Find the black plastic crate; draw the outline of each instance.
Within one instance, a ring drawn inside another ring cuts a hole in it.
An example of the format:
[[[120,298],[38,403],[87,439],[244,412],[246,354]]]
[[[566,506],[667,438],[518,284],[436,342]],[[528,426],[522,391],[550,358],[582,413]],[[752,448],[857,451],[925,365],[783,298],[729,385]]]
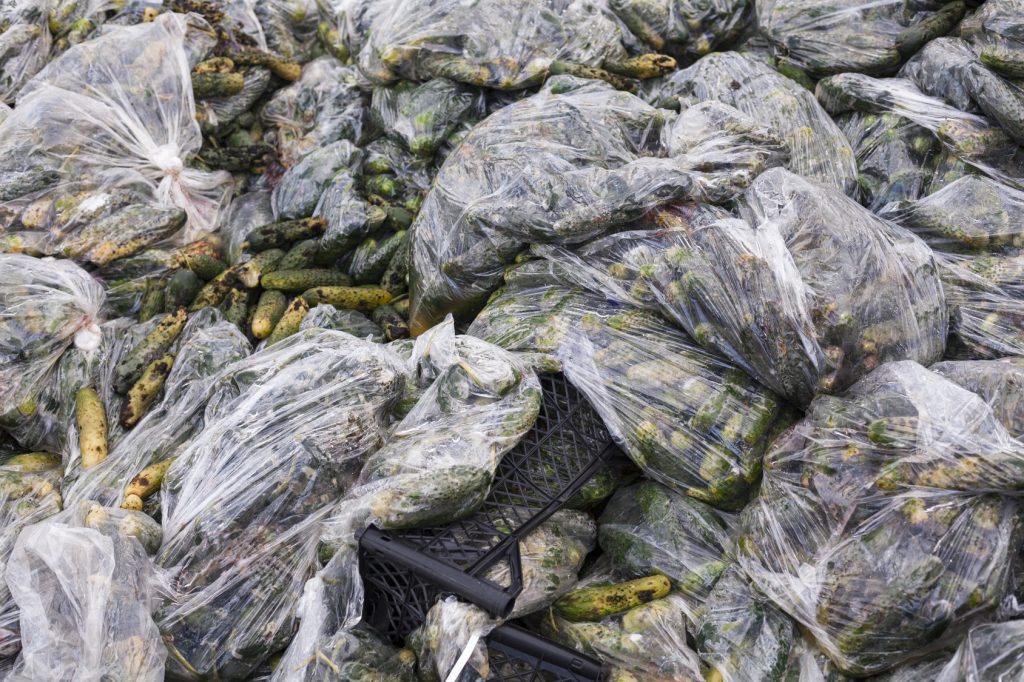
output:
[[[387,532],[371,527],[360,536],[360,568],[365,587],[363,622],[397,645],[423,622],[426,613],[441,596],[451,594],[479,606],[496,618],[508,616],[522,587],[518,541],[551,516],[579,491],[603,464],[622,455],[599,417],[582,394],[560,375],[542,375],[543,402],[536,423],[518,445],[505,455],[497,470],[490,493],[479,511],[469,517],[444,527]],[[497,629],[488,640],[492,656],[492,680],[581,682],[598,679],[599,662],[525,631],[508,625]],[[512,584],[506,588],[480,577],[498,562],[507,562]]]

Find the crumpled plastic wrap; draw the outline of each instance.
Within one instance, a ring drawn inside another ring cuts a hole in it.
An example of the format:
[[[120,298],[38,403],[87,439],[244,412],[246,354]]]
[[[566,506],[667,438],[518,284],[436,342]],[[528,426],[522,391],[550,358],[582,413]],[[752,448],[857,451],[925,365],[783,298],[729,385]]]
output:
[[[965,176],[934,193],[912,202],[903,202],[890,207],[881,215],[913,231],[936,250],[946,252],[1014,252],[1024,247],[1024,192],[983,176]]]
[[[661,204],[686,198],[725,202],[747,185],[752,177],[781,156],[780,142],[736,114],[732,119],[706,109],[679,116],[650,106],[640,99],[597,82],[562,76],[549,80],[539,93],[503,108],[475,127],[446,159],[413,225],[410,325],[415,336],[450,313],[469,317],[499,283],[504,269],[527,242],[579,243],[605,233]],[[705,135],[681,143],[676,128]]]
[[[300,329],[316,328],[337,330],[350,334],[358,338],[370,338],[378,343],[383,342],[384,334],[380,327],[362,313],[353,310],[339,309],[327,304],[321,304],[311,308],[300,324]]]
[[[787,424],[790,415],[779,399],[726,360],[697,346],[687,335],[656,314],[607,300],[608,289],[585,290],[563,283],[576,267],[571,263],[562,269],[557,258],[525,264],[508,273],[506,288],[498,292],[469,328],[469,332],[513,351],[544,354],[554,370],[560,368],[591,403],[625,453],[650,477],[692,497],[726,509],[739,509],[745,504],[759,475],[763,450],[773,433]]]
[[[20,647],[19,611],[8,588],[5,575],[6,567],[15,543],[22,529],[37,523],[61,511],[62,505],[60,492],[61,476],[61,463],[59,457],[43,453],[25,453],[0,460],[0,659],[14,656]]]
[[[808,407],[806,418],[776,441],[766,459],[760,494],[741,514],[738,560],[759,590],[803,625],[845,673],[862,676],[883,671],[943,644],[943,637],[954,636],[971,617],[992,610],[1001,601],[1017,568],[1024,517],[1018,500],[986,492],[1022,489],[1024,445],[1008,433],[985,400],[915,363],[906,361],[884,364],[838,397],[820,396]]]
[[[487,680],[490,675],[490,668],[484,639],[498,623],[477,606],[449,597],[437,602],[426,614],[423,625],[410,635],[409,641],[416,654],[419,679],[425,682],[445,682],[449,679],[464,680]],[[464,651],[471,648],[472,652],[457,674],[454,669]]]
[[[82,349],[94,348],[101,342],[100,311],[104,301],[104,288],[86,272],[70,261],[42,260],[18,254],[0,254],[0,379],[0,415],[6,421],[30,418],[35,410],[34,402],[47,377],[65,350],[73,344]]]
[[[184,44],[189,39],[193,49],[211,49],[216,41],[211,29],[197,16],[168,13],[149,23],[112,29],[71,49],[49,64],[20,91],[17,107],[0,128],[0,174],[5,188],[0,195],[0,225],[7,234],[5,250],[26,250],[78,258],[100,265],[138,250],[143,246],[173,236],[185,242],[216,228],[230,199],[231,176],[224,172],[206,172],[187,167],[188,157],[198,151],[202,141],[195,115],[188,56]]]
[[[700,674],[698,656],[688,645],[686,635],[689,623],[690,607],[683,596],[674,592],[666,596],[604,617],[597,621],[569,621],[552,609],[542,617],[539,629],[542,634],[565,645],[598,658],[609,667],[609,680],[620,682],[639,680],[646,682],[698,682],[704,679]],[[595,571],[580,581],[580,588],[616,583],[613,575],[599,565]]]
[[[1024,637],[1024,621],[1018,620],[1000,623],[988,623],[979,625],[971,629],[953,657],[935,678],[935,682],[975,682],[1011,680],[1020,679],[1024,672]]]
[[[444,77],[477,86],[511,90],[539,85],[550,74],[553,61],[600,69],[610,62],[624,62],[627,57],[619,27],[603,4],[578,0],[486,0],[470,3],[453,0],[392,0],[387,10],[380,13],[370,27],[368,39],[359,56],[359,67],[369,79],[379,83],[388,83],[403,78],[416,81]]]
[[[363,156],[362,151],[347,140],[341,140],[312,151],[284,173],[272,193],[272,206],[276,220],[286,220],[310,217],[322,202],[322,196],[337,175],[348,175],[358,171],[361,165]]]
[[[1013,438],[1024,438],[1024,357],[1017,356],[988,361],[947,361],[934,364],[929,369],[984,399],[992,409],[994,415]]]
[[[174,573],[173,596],[159,611],[158,620],[170,653],[169,672],[192,680],[215,672],[222,677],[241,677],[286,645],[292,633],[294,603],[308,578],[312,577],[322,522],[341,495],[356,479],[365,457],[385,442],[389,411],[404,388],[402,363],[380,346],[337,331],[305,330],[267,349],[228,366],[207,382],[212,386],[201,433],[180,450],[162,485],[164,539],[156,563]]]
[[[941,260],[941,274],[950,316],[950,337],[946,357],[966,359],[987,359],[1024,354],[1024,264],[1024,255],[977,254],[970,256],[944,256]]]
[[[258,227],[274,222],[274,216],[271,197],[273,192],[266,190],[257,190],[238,197],[232,204],[230,214],[219,232],[224,238],[224,252],[227,262],[232,265],[240,262],[243,256],[242,251],[242,246],[251,231]]]
[[[715,0],[708,2],[697,0],[608,0],[609,7],[634,35],[656,51],[671,54],[680,59],[698,57],[715,50],[723,49],[736,40],[751,19],[749,11],[754,3],[749,0]]]
[[[777,132],[787,144],[790,158],[787,168],[797,174],[852,193],[856,187],[857,169],[854,153],[842,130],[822,109],[811,93],[798,83],[780,74],[769,66],[749,56],[736,52],[722,52],[707,55],[689,67],[678,71],[652,86],[645,96],[647,100],[658,105],[683,110],[696,103],[714,100],[733,106],[759,123]]]
[[[693,627],[695,632],[696,650],[701,659],[706,678],[728,682],[745,682],[750,680],[779,681],[787,668],[796,632],[793,621],[758,592],[739,568],[734,565],[724,571],[695,617]]]
[[[13,105],[19,89],[47,63],[53,39],[47,24],[48,3],[37,0],[7,0],[0,7],[0,27],[3,31],[0,35],[0,101]]]
[[[263,32],[268,48],[273,52],[287,59],[304,62],[308,60],[312,50],[317,24],[318,14],[316,0],[251,0],[253,10]]]
[[[319,37],[329,51],[343,61],[357,57],[363,46],[371,26],[378,16],[390,10],[390,3],[377,0],[316,0],[322,21],[318,31]]]
[[[837,116],[836,120],[849,140],[857,160],[859,201],[870,210],[877,213],[893,203],[916,200],[931,190],[942,147],[930,132],[906,119],[893,114],[876,114],[857,112],[847,112]]]
[[[57,516],[23,530],[10,556],[6,574],[10,588],[21,609],[23,649],[8,682],[27,682],[39,680],[131,680],[159,682],[164,679],[165,648],[151,615],[161,592],[166,589],[166,577],[154,567],[147,553],[155,551],[160,539],[160,525],[141,512],[104,508],[91,502],[74,506]]]
[[[354,67],[346,67],[332,57],[324,56],[304,65],[300,79],[275,93],[262,109],[261,118],[268,128],[276,129],[279,162],[288,169],[307,154],[342,139],[356,141],[362,133],[366,111],[366,102],[357,87],[358,73]]]
[[[849,0],[840,4],[828,0],[755,0],[758,28],[785,61],[817,76],[843,72],[890,73],[897,69],[902,59],[913,54],[927,41],[949,32],[965,14],[966,5],[959,1],[944,3],[936,0],[909,3],[904,0]]]
[[[826,111],[834,115],[847,111],[857,111],[877,113],[894,113],[932,132],[949,151],[981,172],[1003,183],[1024,189],[1024,149],[1017,145],[1005,131],[987,118],[952,107],[941,100],[925,94],[908,78],[876,78],[856,73],[845,73],[823,79],[816,85],[816,96]]]
[[[685,597],[689,614],[706,599],[713,586],[729,563],[728,555],[732,552],[735,518],[705,504],[677,493],[653,481],[643,480],[635,485],[616,491],[599,519],[598,540],[612,570],[623,578],[637,578],[657,573],[669,577],[676,593]]]
[[[392,87],[374,87],[371,105],[371,112],[375,124],[389,136],[418,157],[431,157],[474,108],[482,105],[481,97],[464,85],[445,78],[436,78],[422,84],[401,82]]]
[[[1010,78],[1024,77],[1024,7],[1020,0],[990,0],[964,19],[960,27],[960,36],[970,41],[976,49],[982,63],[998,73]]]
[[[837,393],[886,360],[912,359],[928,364],[942,357],[947,330],[947,310],[939,269],[930,249],[908,231],[882,220],[841,193],[777,168],[761,174],[738,202],[743,219],[724,218],[713,222],[687,208],[663,210],[653,216],[651,230],[621,233],[590,244],[573,254],[563,249],[542,249],[546,257],[561,262],[574,277],[594,280],[593,290],[663,312],[707,349],[723,355],[778,394],[804,406],[818,392]]]

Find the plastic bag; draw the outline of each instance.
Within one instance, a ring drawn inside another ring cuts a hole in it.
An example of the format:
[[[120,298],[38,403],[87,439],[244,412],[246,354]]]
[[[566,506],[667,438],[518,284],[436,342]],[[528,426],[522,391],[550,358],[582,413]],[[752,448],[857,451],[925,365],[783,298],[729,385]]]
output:
[[[182,449],[166,475],[162,491],[164,539],[156,562],[174,573],[174,597],[160,609],[158,620],[172,656],[171,673],[193,679],[216,671],[222,677],[242,677],[286,644],[291,635],[294,604],[306,580],[312,576],[321,523],[341,494],[356,480],[365,456],[382,445],[387,434],[388,412],[404,390],[402,362],[380,346],[339,332],[308,329],[227,367],[207,382],[212,386],[201,433]]]
[[[21,90],[17,107],[0,128],[0,175],[9,183],[0,206],[1,223],[7,232],[20,232],[28,241],[43,234],[43,243],[34,243],[34,249],[89,260],[99,265],[131,253],[148,244],[176,234],[186,242],[216,227],[229,200],[230,174],[201,172],[185,166],[189,156],[199,150],[201,137],[195,114],[185,40],[192,41],[194,49],[212,49],[215,40],[209,27],[194,15],[164,14],[151,23],[116,28],[71,49],[51,63]],[[184,215],[189,220],[180,233]]]
[[[978,176],[965,176],[934,193],[913,202],[900,203],[882,212],[884,217],[912,230],[936,250],[948,252],[1013,252],[1024,247],[1024,191],[1004,185],[989,178]]]
[[[973,256],[946,256],[941,259],[941,274],[950,316],[950,337],[946,357],[968,359],[985,359],[1024,354],[1024,287],[1021,283],[1024,272],[1024,256],[1016,255],[1007,256],[978,254]]]
[[[0,413],[5,420],[30,418],[35,409],[33,404],[46,378],[65,350],[73,344],[82,349],[94,348],[100,341],[99,314],[104,301],[104,288],[86,272],[70,261],[41,260],[18,254],[0,254],[0,384]]]
[[[536,86],[546,79],[554,62],[614,70],[614,65],[627,60],[620,30],[603,4],[573,0],[486,0],[469,4],[453,0],[394,0],[375,19],[369,30],[369,36],[359,56],[359,67],[370,80],[385,84],[403,78],[415,81],[444,77],[477,86],[511,90]]]
[[[272,194],[272,206],[276,220],[286,220],[310,217],[321,202],[321,196],[330,185],[336,176],[357,173],[361,165],[363,156],[362,151],[346,140],[341,140],[310,152],[291,168],[281,177]]]
[[[939,645],[973,616],[995,607],[1005,594],[1016,564],[1024,518],[1018,501],[984,491],[1021,489],[1024,481],[1020,473],[1024,444],[1010,437],[985,400],[911,361],[884,364],[852,387],[843,397],[819,396],[808,408],[806,419],[776,441],[766,458],[760,496],[740,515],[739,561],[758,588],[811,632],[824,651],[847,673],[860,676],[881,672]]]
[[[754,3],[749,0],[715,0],[711,2],[702,2],[691,0],[608,0],[610,8],[634,35],[656,51],[669,53],[680,59],[699,57],[712,51],[722,49],[735,41],[751,18],[748,11]]]
[[[345,62],[358,57],[371,27],[380,15],[390,10],[390,3],[377,0],[316,0],[323,21],[318,29],[318,35],[327,50],[340,60]]]
[[[0,101],[13,105],[18,92],[24,84],[47,64],[52,43],[52,37],[47,24],[49,2],[37,0],[5,0],[0,7],[0,88]]]
[[[856,187],[857,169],[853,151],[842,131],[804,87],[750,56],[734,52],[708,54],[686,69],[680,70],[653,86],[646,95],[646,100],[659,105],[683,110],[696,103],[714,100],[733,106],[761,124],[777,132],[788,145],[790,159],[787,168],[797,174],[852,193]]]
[[[687,644],[688,607],[684,598],[674,592],[666,596],[605,617],[598,621],[568,621],[552,611],[544,616],[540,624],[541,633],[565,645],[599,658],[609,666],[609,679],[618,682],[641,680],[648,682],[696,682],[702,679],[697,656]],[[580,586],[600,585],[611,582],[606,574],[598,572],[581,581]]]
[[[159,544],[160,526],[140,512],[104,508],[88,502],[72,507],[58,516],[22,530],[7,566],[7,581],[21,609],[23,650],[8,681],[117,679],[159,682],[164,679],[164,662],[167,652],[151,616],[160,592],[166,588],[163,575],[154,568],[147,554]]]
[[[459,601],[452,596],[437,602],[427,613],[421,626],[409,636],[410,645],[416,653],[419,679],[425,682],[444,682],[450,679],[463,680],[487,680],[491,673],[484,639],[498,623],[477,606]],[[465,649],[472,647],[472,653],[464,663],[460,660]],[[462,667],[456,672],[456,663],[462,663]]]
[[[722,574],[695,617],[694,624],[696,649],[705,670],[705,679],[715,679],[724,682],[745,682],[749,680],[779,680],[787,666],[796,633],[793,621],[761,595],[739,568],[733,565]]]
[[[342,331],[358,338],[368,338],[379,343],[383,342],[384,334],[380,327],[362,313],[353,310],[337,309],[333,306],[325,304],[320,304],[310,309],[300,325],[300,329],[318,328]]]
[[[780,143],[760,131],[750,130],[734,119],[709,118],[708,110],[697,111],[692,118],[653,108],[638,98],[598,82],[562,76],[549,80],[539,93],[503,108],[475,127],[446,159],[413,225],[410,324],[415,336],[450,312],[462,318],[473,313],[500,281],[504,269],[527,242],[579,243],[605,233],[663,203],[686,198],[726,201],[777,156]],[[709,135],[678,146],[674,127]]]
[[[853,148],[858,168],[859,201],[872,211],[878,213],[893,203],[916,200],[930,191],[941,147],[931,133],[908,120],[893,114],[875,114],[856,112],[839,114],[836,119]]]
[[[931,39],[949,32],[963,16],[966,8],[963,2],[924,1],[910,8],[905,0],[853,0],[837,3],[832,0],[756,0],[757,23],[763,35],[769,39],[778,54],[797,66],[817,76],[843,72],[890,73],[897,69],[902,59],[915,53],[919,47]]]
[[[494,297],[468,331],[513,351],[548,354],[574,385],[583,392],[627,455],[650,477],[685,494],[726,509],[739,509],[745,504],[758,477],[763,450],[772,434],[786,425],[790,416],[781,401],[727,361],[700,348],[687,336],[658,315],[606,300],[608,289],[585,291],[559,282],[575,269],[573,262],[554,257],[548,261],[524,264],[507,275],[508,286]]]
[[[177,456],[193,438],[202,433],[206,418],[204,411],[208,401],[215,394],[211,382],[225,368],[249,355],[251,347],[247,339],[215,309],[207,308],[191,316],[171,350],[175,358],[161,397],[131,431],[124,433],[114,419],[108,418],[110,447],[107,459],[87,469],[82,469],[73,421],[67,427],[68,460],[63,492],[67,504],[83,500],[92,500],[108,506],[122,503],[124,487],[147,466]],[[121,404],[110,389],[115,362],[112,357],[99,365],[102,372],[96,379],[109,414],[116,414]],[[63,366],[57,376],[73,394],[76,371],[65,372]],[[140,335],[153,325],[144,325],[133,333]]]
[[[15,655],[20,647],[19,611],[7,586],[6,567],[15,543],[22,529],[37,523],[59,512],[63,506],[60,493],[61,467],[60,458],[42,453],[29,453],[17,455],[0,460],[0,659]]]
[[[273,52],[287,59],[302,62],[307,62],[311,53],[317,27],[318,12],[315,0],[252,0],[252,7],[262,29],[268,48]]]
[[[982,624],[972,628],[953,657],[936,677],[934,682],[982,682],[988,680],[998,681],[1020,679],[1024,674],[1024,651],[1022,651],[1022,635],[1024,635],[1024,621],[1009,621],[1011,622]]]
[[[1024,151],[1002,129],[985,118],[953,108],[938,99],[925,94],[910,80],[903,78],[876,79],[862,74],[846,73],[822,79],[816,87],[816,96],[826,111],[834,115],[847,111],[860,111],[876,113],[894,113],[932,132],[954,155],[993,179],[1020,188],[1024,187]]]
[[[233,202],[230,214],[220,232],[225,238],[224,251],[228,263],[233,265],[242,261],[242,245],[248,236],[249,232],[258,227],[274,222],[274,217],[271,201],[271,192],[266,190],[258,190],[244,194]]]
[[[1010,357],[989,361],[947,361],[934,364],[929,369],[969,391],[980,396],[989,404],[995,416],[1012,437],[1020,439],[1024,436],[1024,357]]]
[[[971,42],[975,47],[982,63],[998,73],[1010,78],[1021,78],[1024,74],[1024,7],[1019,0],[991,0],[964,19],[960,27],[960,35]]]
[[[437,78],[422,84],[402,82],[392,87],[374,87],[371,105],[371,113],[377,126],[415,155],[422,157],[431,157],[474,106],[480,103],[470,88],[445,78]]]
[[[268,129],[276,130],[278,157],[281,164],[289,168],[310,152],[342,139],[357,141],[362,133],[366,107],[366,103],[357,87],[358,73],[354,67],[346,67],[333,58],[326,55],[304,65],[300,79],[275,93],[262,109],[261,117]]]

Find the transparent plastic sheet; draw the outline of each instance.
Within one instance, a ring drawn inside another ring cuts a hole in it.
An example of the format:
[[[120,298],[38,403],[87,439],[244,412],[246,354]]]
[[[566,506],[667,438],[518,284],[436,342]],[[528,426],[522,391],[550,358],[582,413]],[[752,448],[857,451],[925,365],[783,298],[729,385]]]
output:
[[[47,377],[65,350],[73,344],[82,349],[95,348],[100,341],[99,314],[104,301],[104,288],[86,272],[70,261],[42,260],[18,254],[0,254],[0,392],[0,413],[5,421],[30,418],[34,411],[34,403]]]
[[[224,240],[224,250],[227,262],[232,265],[242,261],[242,245],[248,237],[249,232],[258,227],[274,222],[274,216],[271,200],[272,192],[265,190],[258,190],[242,195],[232,203],[231,212],[220,232]]]
[[[757,23],[762,33],[772,44],[777,54],[789,62],[817,76],[843,72],[890,73],[898,68],[902,58],[914,53],[924,43],[953,29],[964,14],[966,7],[963,2],[930,1],[909,3],[904,0],[852,0],[838,4],[827,0],[756,0]]]
[[[254,66],[235,72],[243,75],[244,81],[241,91],[234,95],[205,99],[196,103],[197,111],[196,117],[204,134],[220,135],[231,132],[232,124],[253,107],[267,91],[272,82],[272,71],[265,67]]]
[[[172,234],[186,242],[216,228],[229,201],[231,175],[223,172],[209,173],[187,167],[188,157],[200,149],[201,137],[195,114],[185,42],[190,42],[192,49],[212,49],[215,39],[210,28],[195,15],[164,14],[151,23],[115,28],[72,48],[41,71],[20,92],[17,107],[0,128],[0,176],[8,182],[0,206],[0,222],[7,233],[17,233],[40,251],[87,259],[99,266]]]
[[[571,621],[561,617],[554,608],[542,615],[538,628],[541,634],[579,651],[595,656],[609,667],[609,680],[613,682],[698,682],[704,679],[700,674],[698,657],[687,644],[687,628],[690,623],[691,608],[686,599],[674,591],[666,596],[602,618],[596,621]],[[578,588],[614,584],[617,579],[600,564],[578,583]]]
[[[332,57],[324,56],[304,65],[300,79],[274,93],[262,110],[261,116],[268,129],[276,131],[279,162],[288,169],[310,152],[342,139],[357,141],[362,133],[367,105],[363,95],[357,87],[358,71],[353,67],[347,67]]]
[[[311,55],[317,27],[318,13],[316,0],[252,0],[252,7],[262,29],[268,48],[274,53],[290,60],[306,62]]]
[[[363,152],[347,140],[341,140],[312,151],[285,172],[274,189],[272,196],[272,206],[276,220],[284,220],[304,218],[312,215],[320,202],[322,195],[336,176],[358,173],[363,157]]]
[[[884,361],[908,358],[931,364],[942,356],[947,330],[947,311],[938,267],[930,249],[908,231],[880,219],[843,194],[776,168],[760,175],[742,197],[739,210],[746,220],[727,218],[709,223],[705,215],[686,206],[664,209],[648,217],[652,229],[620,233],[592,243],[574,253],[551,247],[534,248],[549,261],[573,264],[564,271],[594,291],[663,312],[709,350],[725,356],[775,392],[803,406],[818,392],[837,393]]]
[[[53,40],[47,24],[47,17],[51,0],[5,0],[0,5],[0,51],[0,102],[13,105],[19,90],[31,78],[47,64]]]
[[[686,598],[688,616],[706,600],[713,586],[728,565],[733,543],[735,518],[652,481],[644,480],[638,483],[616,491],[598,521],[598,540],[611,569],[620,577],[631,579],[658,573],[671,579],[675,592]]]
[[[368,337],[375,342],[381,343],[384,338],[384,333],[378,325],[358,311],[342,309],[338,309],[331,305],[321,304],[310,309],[300,324],[300,329],[318,328],[342,331],[358,338],[364,339]]]
[[[223,678],[242,677],[275,652],[283,649],[290,638],[295,602],[314,569],[322,521],[345,490],[355,482],[364,458],[385,442],[390,410],[404,390],[404,368],[399,359],[377,344],[335,331],[304,330],[275,345],[230,365],[213,377],[202,432],[180,451],[165,478],[162,491],[164,538],[156,563],[174,573],[174,596],[161,609],[158,620],[170,650],[169,671],[189,679],[216,673]]]
[[[660,106],[684,110],[693,104],[713,100],[735,107],[760,124],[767,126],[781,136],[788,146],[790,158],[787,168],[798,174],[852,194],[856,187],[857,169],[853,151],[841,129],[826,113],[807,89],[754,58],[737,52],[721,52],[707,55],[692,65],[652,84],[645,94],[645,99]]]
[[[467,648],[472,648],[472,652],[455,678],[461,682],[481,682],[489,678],[490,670],[486,644],[483,640],[498,623],[478,607],[459,601],[452,596],[437,602],[427,613],[423,625],[409,636],[410,645],[416,653],[419,679],[425,682],[446,682]]]
[[[108,428],[112,433],[110,450],[107,459],[87,469],[82,468],[73,419],[67,426],[69,455],[63,489],[64,500],[69,504],[84,500],[92,500],[108,506],[122,503],[124,487],[145,467],[178,455],[202,431],[208,417],[205,413],[207,402],[216,395],[212,382],[225,368],[249,355],[252,347],[235,325],[224,320],[220,312],[212,307],[191,315],[172,349],[175,359],[160,397],[141,420],[127,433],[122,432],[115,419],[108,418]],[[107,396],[110,390],[108,385],[102,393],[108,412],[119,410],[120,400]],[[101,365],[105,376],[111,375],[111,363]],[[74,369],[66,375],[59,372],[59,379],[74,376]],[[152,325],[143,325],[139,333]],[[78,390],[69,384],[66,390]]]
[[[1024,77],[1024,4],[1019,0],[991,0],[964,19],[960,27],[960,36],[970,41],[975,47],[982,62],[992,69],[1008,77]]]
[[[343,61],[357,58],[365,42],[371,26],[380,16],[390,10],[390,3],[377,0],[316,0],[322,20],[326,27],[320,29],[320,38],[327,43],[328,50]],[[324,35],[325,28],[329,33]]]
[[[796,634],[793,621],[761,595],[739,568],[735,564],[724,571],[695,617],[693,627],[695,632],[696,650],[701,659],[706,678],[725,682],[745,682],[750,680],[776,681],[781,679],[787,667]]]
[[[600,82],[561,76],[550,79],[539,93],[501,109],[476,126],[446,159],[413,224],[410,325],[414,336],[449,314],[469,317],[499,284],[505,268],[527,242],[580,243],[601,235],[661,204],[687,198],[725,202],[745,187],[758,172],[781,156],[780,141],[735,116],[730,119],[707,109],[678,117]],[[708,135],[680,145],[679,130]]]
[[[486,0],[470,3],[453,0],[391,0],[388,7],[377,16],[369,30],[369,36],[359,56],[359,68],[370,80],[385,84],[403,78],[416,81],[445,77],[472,85],[508,90],[532,87],[541,84],[549,74],[552,62],[559,61],[581,66],[601,68],[609,62],[623,62],[627,57],[619,27],[603,2],[584,2],[580,0]]]
[[[783,682],[852,682],[853,679],[841,673],[833,661],[820,651],[814,643],[797,630],[786,668],[779,680]],[[925,675],[918,677],[898,678],[888,679],[883,675],[872,678],[873,682],[905,682],[915,682],[934,679]],[[943,666],[939,664],[932,667],[936,673]]]
[[[971,629],[953,657],[936,677],[934,682],[981,682],[989,680],[997,681],[1022,679],[1024,671],[1024,621],[1017,620],[1003,623],[991,623],[979,625]]]
[[[59,457],[42,453],[17,456],[0,460],[0,659],[15,655],[20,647],[19,611],[7,586],[6,567],[15,543],[22,529],[37,523],[61,511],[62,505],[60,492],[61,476],[61,465]]]
[[[1024,248],[1024,192],[983,176],[966,176],[919,200],[899,203],[882,212],[882,216],[913,231],[936,250],[947,252],[964,252],[1013,253]]]
[[[712,51],[722,49],[735,42],[751,18],[749,11],[754,3],[750,0],[715,0],[708,2],[689,0],[608,0],[610,8],[634,35],[655,51],[667,53],[681,59],[699,57]]]
[[[903,361],[883,365],[851,387],[843,397],[819,396],[808,408],[806,418],[776,441],[766,458],[760,496],[740,515],[739,561],[757,587],[804,626],[844,672],[859,676],[881,672],[942,645],[944,638],[955,636],[969,619],[998,606],[1017,567],[1024,520],[1018,500],[985,491],[1022,489],[1024,444],[1010,436],[983,399],[915,363]]]
[[[967,390],[982,397],[990,406],[995,416],[1012,437],[1019,439],[1024,438],[1024,358],[1019,356],[987,361],[947,361],[934,364],[929,369]]]
[[[932,132],[948,150],[974,168],[1000,182],[1024,189],[1024,151],[997,125],[983,117],[953,108],[939,99],[926,95],[910,80],[903,78],[874,78],[862,74],[846,73],[822,79],[816,86],[816,96],[826,111],[833,115],[848,111],[897,114]]]
[[[1015,78],[1002,76],[979,59],[972,45],[958,38],[946,38],[932,41],[900,71],[900,75],[913,81],[924,93],[939,98],[964,111],[982,112],[1000,125],[1009,136],[1019,144],[1024,144],[1024,121],[1021,116],[1024,109],[1024,84]],[[1020,62],[1020,76],[1024,76],[1024,62]]]
[[[1024,275],[1024,256],[1018,255],[1005,256],[980,254],[972,256],[943,256],[939,264],[950,317],[950,337],[946,355],[951,358],[968,359],[989,359],[1024,354],[1024,287],[1021,280]]]
[[[486,496],[500,458],[520,440],[536,419],[541,399],[539,382],[524,360],[473,337],[455,335],[451,319],[411,342],[386,347],[405,359],[409,383],[402,403],[415,401],[404,417],[392,430],[385,445],[366,459],[356,485],[338,501],[322,535],[335,554],[307,587],[304,611],[313,615],[282,660],[283,675],[297,675],[301,668],[307,680],[315,667],[316,651],[332,638],[341,638],[360,621],[363,605],[363,588],[358,568],[357,534],[370,524],[391,529],[445,524],[466,516],[477,508]],[[322,608],[308,603],[322,598]],[[319,589],[317,579],[326,586]]]
[[[875,114],[856,112],[839,114],[836,119],[853,148],[858,167],[859,201],[870,210],[877,213],[891,204],[903,201],[915,201],[929,192],[941,146],[930,132],[906,119],[892,114]]]
[[[470,88],[446,78],[436,78],[422,84],[401,82],[391,87],[374,87],[371,104],[371,111],[375,124],[389,136],[417,156],[430,157],[455,130],[461,120],[480,104],[481,96],[474,93]]]
[[[166,586],[166,577],[154,567],[147,553],[155,550],[160,538],[160,525],[140,512],[105,508],[85,502],[22,531],[9,560],[6,575],[11,590],[21,609],[23,649],[9,681],[118,679],[159,682],[164,679],[164,660],[167,653],[151,614]]]
[[[546,354],[587,397],[625,453],[651,478],[690,496],[725,509],[740,509],[746,502],[760,473],[762,452],[772,434],[785,426],[791,416],[781,401],[729,362],[700,348],[687,335],[656,314],[607,300],[608,291],[597,288],[587,291],[561,283],[572,269],[554,259],[524,264],[508,273],[508,285],[494,296],[469,329],[470,333],[514,351]]]

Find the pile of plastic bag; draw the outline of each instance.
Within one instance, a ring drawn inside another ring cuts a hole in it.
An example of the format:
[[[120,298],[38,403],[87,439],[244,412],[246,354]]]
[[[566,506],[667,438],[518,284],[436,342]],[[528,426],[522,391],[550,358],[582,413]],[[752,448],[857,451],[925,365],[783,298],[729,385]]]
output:
[[[1024,678],[1024,2],[999,0],[0,0],[0,681],[474,682],[492,680],[575,682],[1006,682]],[[391,564],[367,554],[368,536],[406,557]],[[508,597],[504,611],[465,584]],[[416,574],[401,561],[448,563]],[[403,598],[385,602],[382,580]]]

